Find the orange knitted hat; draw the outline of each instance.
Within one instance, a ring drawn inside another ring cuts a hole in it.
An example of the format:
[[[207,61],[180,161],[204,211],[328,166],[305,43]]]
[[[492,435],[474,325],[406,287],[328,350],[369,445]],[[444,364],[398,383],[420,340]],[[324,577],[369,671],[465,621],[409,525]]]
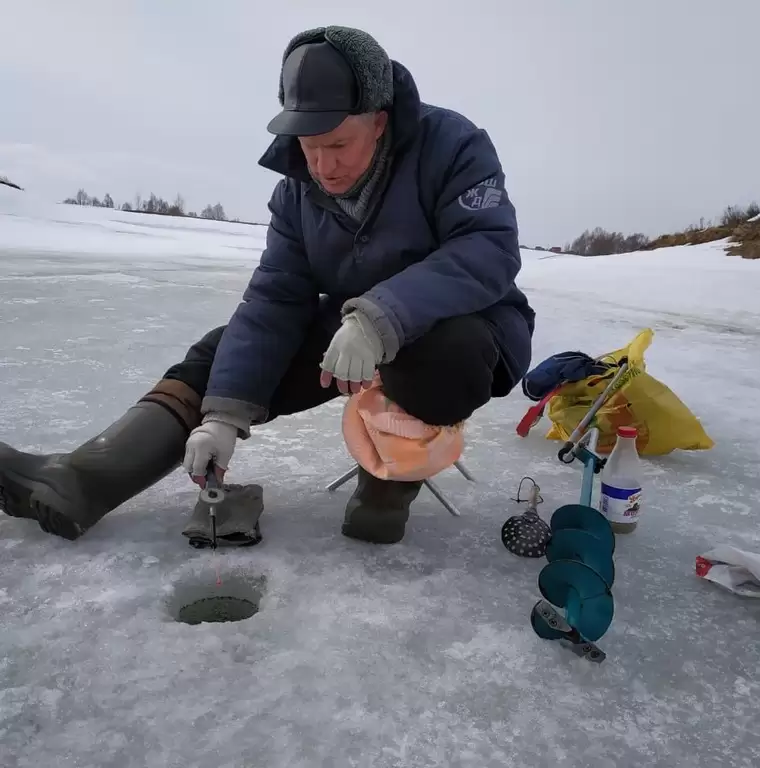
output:
[[[464,445],[464,423],[451,427],[433,427],[411,416],[385,396],[379,375],[376,376],[371,386],[349,397],[343,415],[342,426],[345,443],[352,457],[369,473],[381,479],[403,481],[418,481],[432,477],[453,464],[461,455]]]

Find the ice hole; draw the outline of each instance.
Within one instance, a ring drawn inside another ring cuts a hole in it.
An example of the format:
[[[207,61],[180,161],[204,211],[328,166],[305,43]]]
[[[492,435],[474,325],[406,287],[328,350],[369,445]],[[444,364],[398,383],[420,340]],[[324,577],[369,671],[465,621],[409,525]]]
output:
[[[207,573],[203,576],[196,576],[184,582],[176,584],[168,603],[169,612],[175,621],[192,625],[213,622],[235,622],[249,619],[259,612],[261,601],[265,591],[266,581],[264,577],[219,574],[221,583],[217,584],[216,575]]]

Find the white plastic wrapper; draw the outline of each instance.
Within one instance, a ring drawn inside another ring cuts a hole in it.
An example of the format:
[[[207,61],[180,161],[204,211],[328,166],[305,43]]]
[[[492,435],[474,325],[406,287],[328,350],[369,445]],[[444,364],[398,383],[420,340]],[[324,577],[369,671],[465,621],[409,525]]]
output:
[[[738,595],[760,598],[760,554],[749,552],[727,545],[721,545],[701,555],[696,557],[696,572],[697,576],[712,582]]]

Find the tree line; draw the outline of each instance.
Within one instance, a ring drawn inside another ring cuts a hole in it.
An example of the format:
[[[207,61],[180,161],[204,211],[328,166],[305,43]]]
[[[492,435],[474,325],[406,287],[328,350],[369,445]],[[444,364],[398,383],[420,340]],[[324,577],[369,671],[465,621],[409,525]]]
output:
[[[658,247],[698,242],[706,242],[728,236],[734,228],[760,215],[760,206],[755,201],[747,205],[732,205],[727,207],[715,222],[702,218],[698,224],[690,226],[683,232],[662,236],[654,240],[641,233],[626,235],[619,232],[610,232],[600,227],[584,232],[572,242],[565,246],[564,252],[584,256],[595,256],[626,253]],[[704,233],[704,238],[694,237],[699,233]]]
[[[620,232],[609,232],[600,227],[590,230],[586,230],[572,242],[565,246],[565,252],[585,256],[595,256],[628,253],[640,250],[650,242],[650,238],[641,233],[626,235]]]
[[[179,193],[171,203],[161,197],[151,193],[149,197],[144,199],[138,194],[132,203],[126,201],[118,207],[109,193],[105,194],[102,200],[96,196],[91,196],[83,189],[79,189],[76,195],[63,200],[63,204],[119,209],[123,211],[172,216],[198,218],[220,221],[228,221],[223,207],[220,203],[208,204],[199,214],[193,211],[186,212],[184,199]],[[235,223],[240,219],[233,219]]]

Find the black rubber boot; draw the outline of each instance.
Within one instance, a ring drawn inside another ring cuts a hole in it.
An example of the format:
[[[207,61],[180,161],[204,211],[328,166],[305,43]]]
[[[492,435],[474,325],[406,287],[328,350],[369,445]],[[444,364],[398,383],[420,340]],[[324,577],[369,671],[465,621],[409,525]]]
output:
[[[342,532],[347,537],[372,543],[383,544],[392,544],[402,541],[410,512],[410,506],[416,498],[422,486],[422,482],[405,482],[381,480],[359,467],[357,488],[347,504]]]
[[[11,516],[37,520],[43,531],[71,540],[77,539],[109,512],[162,479],[181,464],[189,431],[179,416],[161,403],[143,400],[132,407],[119,419],[99,435],[67,454],[36,455],[22,452],[0,442],[0,509]]]

